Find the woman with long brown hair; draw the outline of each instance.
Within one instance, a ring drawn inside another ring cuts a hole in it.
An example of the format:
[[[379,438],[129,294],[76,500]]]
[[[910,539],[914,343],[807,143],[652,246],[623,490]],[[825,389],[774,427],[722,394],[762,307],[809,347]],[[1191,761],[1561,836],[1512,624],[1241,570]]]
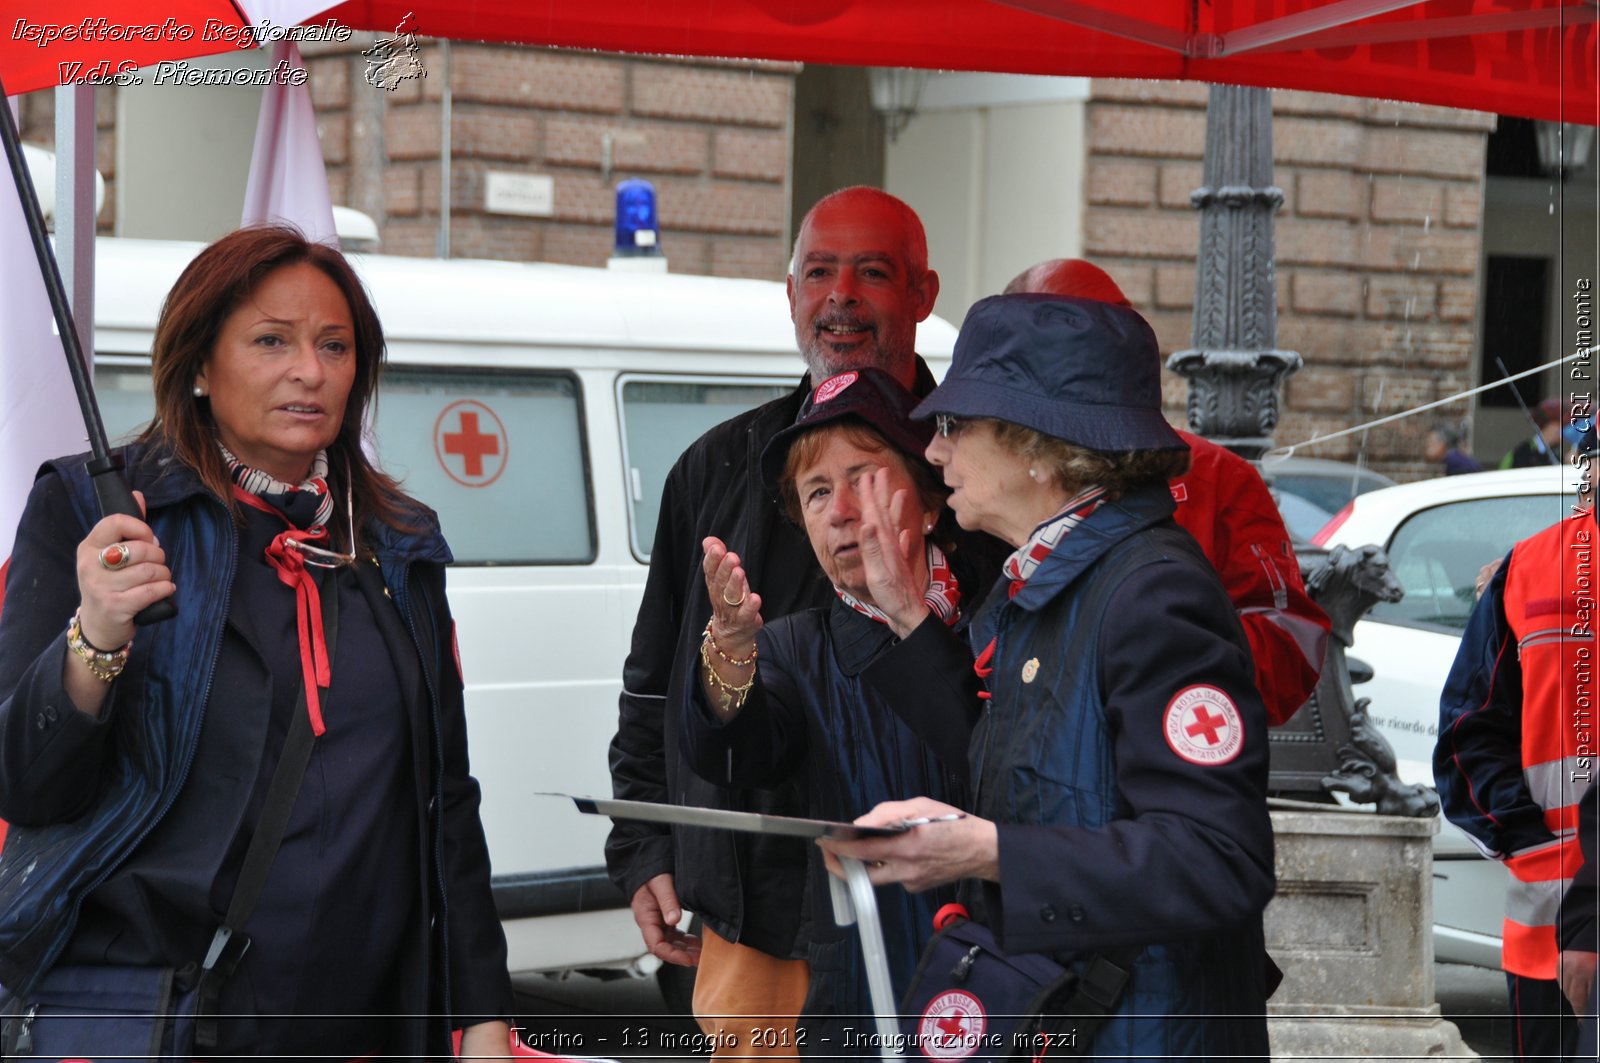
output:
[[[384,361],[382,327],[359,280],[341,255],[284,227],[241,229],[204,249],[181,275],[163,307],[151,354],[157,417],[122,457],[147,518],[98,517],[81,459],[60,458],[42,469],[19,527],[0,618],[0,815],[13,825],[0,861],[0,978],[13,1000],[10,1038],[47,1040],[53,1002],[106,1011],[97,989],[163,971],[161,1006],[196,1015],[199,1044],[167,1043],[178,1054],[448,1057],[450,1027],[466,1027],[463,1054],[504,1054],[512,1003],[474,781],[468,773],[462,691],[443,579],[450,555],[433,514],[374,466],[362,448],[362,424]],[[137,630],[132,619],[146,604],[172,597],[177,619]]]

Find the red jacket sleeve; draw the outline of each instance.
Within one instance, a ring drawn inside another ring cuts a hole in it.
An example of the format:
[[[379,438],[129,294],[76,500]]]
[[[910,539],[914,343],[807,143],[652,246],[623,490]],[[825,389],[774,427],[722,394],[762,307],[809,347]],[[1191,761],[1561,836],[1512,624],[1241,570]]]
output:
[[[1254,658],[1255,676],[1272,727],[1286,722],[1310,696],[1320,676],[1330,625],[1327,615],[1308,597],[1289,536],[1269,491],[1255,467],[1224,448],[1189,433],[1180,432],[1194,455],[1191,471],[1171,484],[1177,507],[1175,520],[1194,536],[1217,571],[1238,614]]]

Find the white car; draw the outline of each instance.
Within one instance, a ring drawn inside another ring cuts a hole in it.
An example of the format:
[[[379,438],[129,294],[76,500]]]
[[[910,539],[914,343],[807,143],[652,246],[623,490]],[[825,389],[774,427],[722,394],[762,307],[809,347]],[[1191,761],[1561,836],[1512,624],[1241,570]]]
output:
[[[1289,457],[1268,459],[1262,463],[1262,474],[1267,476],[1277,497],[1279,512],[1295,541],[1307,541],[1336,515],[1350,499],[1369,492],[1394,485],[1395,481],[1370,469],[1345,462],[1312,458]]]
[[[1367,711],[1395,748],[1401,781],[1433,785],[1432,758],[1437,732],[1440,695],[1475,600],[1475,579],[1484,564],[1504,557],[1515,543],[1566,517],[1577,499],[1578,469],[1554,466],[1443,477],[1385,488],[1357,496],[1313,537],[1314,546],[1381,545],[1406,595],[1396,603],[1378,603],[1355,627],[1348,655],[1372,666],[1375,678],[1355,688],[1355,695],[1372,699]],[[1444,821],[1434,843],[1434,945],[1438,960],[1499,968],[1506,874],[1502,865],[1484,858],[1459,829]]]

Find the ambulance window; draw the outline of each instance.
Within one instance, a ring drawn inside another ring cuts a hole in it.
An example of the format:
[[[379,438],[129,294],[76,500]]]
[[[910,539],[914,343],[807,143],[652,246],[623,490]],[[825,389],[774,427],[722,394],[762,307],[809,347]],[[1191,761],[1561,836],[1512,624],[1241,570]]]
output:
[[[668,472],[686,447],[710,428],[722,421],[791,392],[795,382],[780,383],[757,381],[694,381],[632,378],[621,383],[621,401],[624,453],[627,475],[632,550],[639,560],[648,562],[656,530],[663,486]]]
[[[577,384],[569,375],[422,370],[390,365],[384,374],[375,419],[378,450],[384,471],[400,479],[406,492],[436,509],[458,565],[587,563],[595,556],[587,462]]]
[[[110,365],[100,362],[96,366],[94,385],[97,403],[101,413],[108,441],[113,446],[132,441],[154,418],[153,386],[147,365]]]

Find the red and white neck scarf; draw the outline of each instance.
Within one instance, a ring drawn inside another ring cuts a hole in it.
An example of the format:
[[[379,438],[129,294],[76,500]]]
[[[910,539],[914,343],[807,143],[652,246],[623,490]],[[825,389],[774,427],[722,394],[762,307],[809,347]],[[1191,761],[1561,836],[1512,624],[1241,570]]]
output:
[[[1041,562],[1055,550],[1063,538],[1092,514],[1104,500],[1105,490],[1102,486],[1092,486],[1070,499],[1060,511],[1037,526],[1027,541],[1006,560],[1002,569],[1003,573],[1011,582],[1009,593],[1013,598],[1022,588]]]
[[[947,625],[953,625],[960,617],[960,594],[957,580],[940,548],[930,540],[927,544],[927,565],[930,582],[923,598],[929,609]],[[864,602],[842,589],[835,587],[836,593],[842,602],[864,615],[885,624],[889,623],[889,616],[877,606]]]
[[[284,584],[294,589],[296,598],[296,618],[307,710],[314,734],[320,736],[326,731],[320,704],[319,688],[327,688],[331,682],[331,670],[323,627],[320,594],[314,577],[306,570],[304,556],[297,544],[319,545],[330,539],[326,526],[334,505],[327,483],[328,467],[325,451],[319,451],[313,462],[310,476],[298,486],[285,484],[262,471],[247,465],[218,443],[234,483],[232,492],[236,501],[281,519],[288,527],[276,535],[266,549],[266,559]],[[262,497],[266,495],[286,496],[304,492],[320,497],[309,527],[297,528],[285,512]]]

